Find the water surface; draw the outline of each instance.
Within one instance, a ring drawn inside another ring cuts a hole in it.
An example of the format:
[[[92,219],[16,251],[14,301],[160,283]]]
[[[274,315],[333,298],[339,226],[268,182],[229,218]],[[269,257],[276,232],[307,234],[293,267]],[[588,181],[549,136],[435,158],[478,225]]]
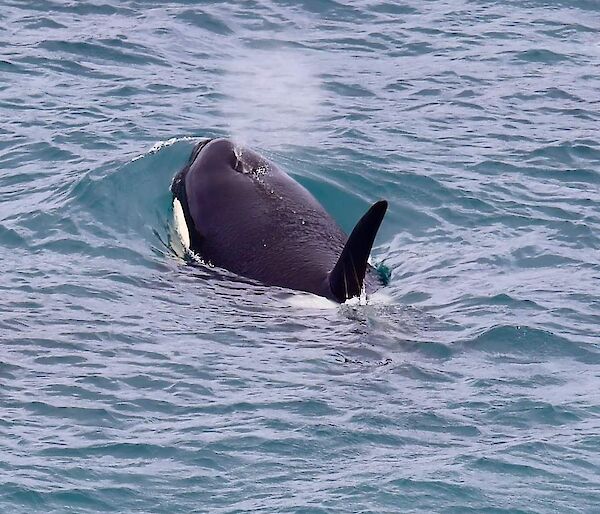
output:
[[[57,512],[597,512],[600,501],[600,151],[600,6],[593,0],[342,2],[319,0],[228,3],[3,0],[0,19],[0,512]],[[393,271],[384,299],[326,309],[280,289],[258,287],[216,269],[189,266],[170,249],[171,215],[169,184],[199,138],[228,135],[254,147],[310,189],[347,232],[371,203],[384,196],[391,205],[372,256]]]

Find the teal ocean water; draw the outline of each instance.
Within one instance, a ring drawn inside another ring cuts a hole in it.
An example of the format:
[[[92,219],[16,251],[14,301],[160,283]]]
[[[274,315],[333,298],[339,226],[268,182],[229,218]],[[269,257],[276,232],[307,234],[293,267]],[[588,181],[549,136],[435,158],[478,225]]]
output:
[[[407,1],[263,0],[245,2],[1,0],[0,27],[0,513],[126,512],[131,513],[217,512],[453,512],[600,513],[600,4],[595,0],[465,0]],[[372,255],[392,271],[390,284],[365,305],[324,306],[285,290],[256,286],[215,268],[188,265],[173,250],[170,180],[185,163],[196,139],[229,135],[269,157],[311,190],[347,232],[372,201],[387,197],[391,205]]]

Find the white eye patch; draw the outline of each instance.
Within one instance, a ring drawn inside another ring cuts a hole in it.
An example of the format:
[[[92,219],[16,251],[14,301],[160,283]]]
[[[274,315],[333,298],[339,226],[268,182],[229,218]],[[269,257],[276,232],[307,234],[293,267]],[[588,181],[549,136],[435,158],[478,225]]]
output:
[[[190,251],[190,236],[188,227],[185,218],[182,206],[179,200],[176,197],[173,202],[173,209],[176,229],[186,250]]]

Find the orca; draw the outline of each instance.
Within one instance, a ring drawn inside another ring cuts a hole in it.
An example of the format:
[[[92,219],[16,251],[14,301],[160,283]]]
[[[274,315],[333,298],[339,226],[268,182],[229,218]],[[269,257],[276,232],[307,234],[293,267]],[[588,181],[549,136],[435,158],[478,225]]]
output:
[[[377,288],[378,280],[376,272],[368,263],[370,251],[387,209],[387,200],[378,201],[364,214],[348,237],[321,205],[306,189],[274,164],[248,148],[237,145],[228,138],[207,139],[196,144],[186,165],[174,178],[171,185],[175,222],[185,248],[206,262],[269,286],[276,286],[312,293],[341,303]]]

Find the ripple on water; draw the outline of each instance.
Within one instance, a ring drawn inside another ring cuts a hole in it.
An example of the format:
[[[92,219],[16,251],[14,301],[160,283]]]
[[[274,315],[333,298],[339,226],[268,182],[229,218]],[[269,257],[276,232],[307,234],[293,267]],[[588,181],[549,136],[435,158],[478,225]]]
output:
[[[0,13],[0,374],[0,512],[163,512],[300,511],[595,512],[600,502],[598,371],[599,189],[597,2],[585,0],[506,2],[368,2],[350,4],[334,1],[219,3],[102,2],[7,1]],[[390,284],[366,305],[321,306],[283,290],[266,288],[216,268],[184,262],[172,248],[170,182],[200,138],[230,135],[257,148],[308,187],[348,232],[370,204],[383,196],[391,205],[372,257],[392,270]]]

